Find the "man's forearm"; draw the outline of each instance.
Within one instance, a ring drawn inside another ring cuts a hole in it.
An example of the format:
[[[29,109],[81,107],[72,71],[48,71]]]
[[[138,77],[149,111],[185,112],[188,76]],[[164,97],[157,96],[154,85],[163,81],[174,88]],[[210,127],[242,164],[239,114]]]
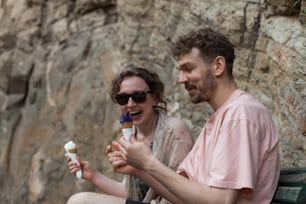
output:
[[[179,203],[179,200],[178,200],[176,195],[175,195],[166,188],[157,180],[146,172],[141,170],[134,176],[136,176],[141,179],[152,188],[153,188],[156,193],[172,203]]]
[[[144,169],[149,175],[153,177],[156,183],[163,187],[163,189],[167,189],[167,193],[163,196],[168,200],[174,203],[179,204],[189,203],[191,202],[195,204],[199,203],[200,204],[217,204],[219,203],[234,204],[237,202],[238,194],[238,190],[226,189],[216,188],[207,186],[188,179],[174,172],[169,168],[162,164],[158,159],[152,157],[148,161],[144,167]],[[176,202],[171,201],[175,198]]]

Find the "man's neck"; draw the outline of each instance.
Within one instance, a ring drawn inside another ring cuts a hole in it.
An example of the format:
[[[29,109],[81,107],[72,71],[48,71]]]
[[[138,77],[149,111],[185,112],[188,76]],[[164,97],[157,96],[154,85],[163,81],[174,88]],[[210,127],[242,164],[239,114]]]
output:
[[[231,81],[229,83],[225,83],[218,86],[217,86],[215,94],[211,101],[209,101],[209,103],[216,112],[220,106],[221,107],[232,94],[238,88],[235,82]]]

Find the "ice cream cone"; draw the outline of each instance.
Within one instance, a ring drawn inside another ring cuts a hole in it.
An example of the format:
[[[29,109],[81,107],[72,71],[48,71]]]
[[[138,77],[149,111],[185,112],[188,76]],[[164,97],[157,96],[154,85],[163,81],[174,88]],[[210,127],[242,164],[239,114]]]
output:
[[[74,141],[70,141],[68,142],[64,145],[65,153],[66,151],[65,156],[72,158],[71,159],[71,161],[75,162],[76,164],[80,165],[79,161],[77,159],[77,152],[76,143],[72,142]],[[77,178],[82,178],[82,170],[78,170],[76,173]]]
[[[131,115],[128,113],[123,113],[122,115],[121,113],[120,122],[122,130],[122,133],[125,139],[125,140],[129,141],[131,136],[133,133],[133,123]]]

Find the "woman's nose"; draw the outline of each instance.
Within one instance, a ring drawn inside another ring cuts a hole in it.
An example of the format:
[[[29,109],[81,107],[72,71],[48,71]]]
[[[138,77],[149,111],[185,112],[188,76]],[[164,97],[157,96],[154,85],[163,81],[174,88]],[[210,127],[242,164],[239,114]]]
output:
[[[128,101],[127,106],[134,106],[136,104],[133,100],[132,97],[129,97]]]

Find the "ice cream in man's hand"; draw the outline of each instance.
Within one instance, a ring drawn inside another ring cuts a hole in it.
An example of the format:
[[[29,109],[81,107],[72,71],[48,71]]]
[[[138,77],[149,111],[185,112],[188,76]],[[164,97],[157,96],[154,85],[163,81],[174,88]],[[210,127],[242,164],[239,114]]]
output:
[[[65,152],[65,156],[70,157],[72,161],[78,164],[79,165],[80,165],[77,159],[77,147],[75,142],[74,144],[74,142],[70,140],[71,141],[67,142],[64,146]],[[80,170],[79,169],[76,173],[77,178],[82,178],[82,171]]]
[[[130,138],[133,133],[133,121],[131,116],[128,112],[126,113],[122,113],[120,118],[120,122],[122,130],[122,133],[125,139],[125,140],[130,141]]]

